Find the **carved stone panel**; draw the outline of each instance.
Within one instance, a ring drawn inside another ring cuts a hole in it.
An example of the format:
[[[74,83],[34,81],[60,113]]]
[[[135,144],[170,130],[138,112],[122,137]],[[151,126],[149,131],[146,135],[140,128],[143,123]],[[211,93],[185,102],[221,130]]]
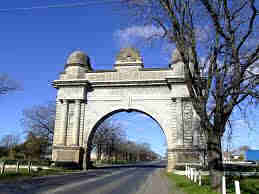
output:
[[[192,103],[191,101],[184,101],[183,104],[183,114],[184,130],[184,144],[187,145],[192,145],[192,120],[193,116]]]
[[[85,97],[85,88],[83,87],[75,87],[69,86],[71,87],[63,87],[58,90],[58,93],[57,98],[60,99],[69,99],[67,100],[72,99],[70,100],[79,99],[84,99]]]
[[[74,123],[75,118],[74,120],[75,112],[74,113],[75,105],[75,104],[71,102],[70,104],[69,102],[68,111],[68,119],[67,123],[68,121],[67,128],[67,145],[72,145],[73,143],[73,139],[72,135],[73,137]]]
[[[66,150],[64,151],[57,151],[57,160],[66,161],[74,161],[75,159],[75,155],[74,151],[70,150]]]

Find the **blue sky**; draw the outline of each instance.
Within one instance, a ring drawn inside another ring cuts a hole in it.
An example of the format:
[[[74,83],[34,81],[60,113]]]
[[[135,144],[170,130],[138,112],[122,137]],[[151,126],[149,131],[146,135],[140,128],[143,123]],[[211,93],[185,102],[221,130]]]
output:
[[[20,121],[22,117],[22,110],[38,104],[42,104],[48,101],[55,100],[56,90],[50,85],[51,81],[58,78],[58,73],[62,71],[67,57],[72,51],[79,49],[85,51],[90,57],[94,69],[111,69],[115,61],[115,57],[123,43],[130,44],[127,40],[121,40],[118,34],[120,29],[126,29],[129,19],[126,15],[116,9],[117,6],[113,7],[106,4],[79,8],[53,9],[43,9],[28,11],[20,11],[0,12],[1,23],[0,40],[1,73],[5,73],[22,85],[23,90],[14,92],[0,98],[0,113],[1,117],[0,130],[0,139],[3,135],[11,133],[22,136],[23,130]],[[146,140],[153,144],[156,150],[160,149],[158,145],[163,145],[163,136],[161,135],[161,143],[157,139],[157,134],[161,133],[160,129],[157,125],[148,119],[142,127],[143,131],[143,136],[137,137],[138,132],[128,125],[131,130],[128,134],[130,139],[142,140]],[[52,5],[63,3],[79,2],[70,0],[42,1],[30,0],[21,2],[13,0],[14,1],[3,2],[1,8],[4,9],[24,7]],[[158,48],[144,47],[140,46],[144,61],[149,66],[156,64],[159,66],[167,66],[168,63],[164,55],[160,57]],[[129,122],[130,118],[121,113],[121,119]],[[155,133],[149,134],[148,132],[150,128],[154,128]],[[141,115],[137,121],[144,123],[138,120],[144,119]],[[147,127],[147,131],[143,130]]]
[[[1,117],[0,128],[0,139],[4,134],[14,133],[22,136],[23,130],[20,124],[23,109],[55,99],[56,93],[55,89],[50,85],[51,81],[58,78],[58,73],[62,71],[67,57],[72,51],[79,49],[85,51],[90,57],[94,69],[111,69],[115,61],[115,57],[121,47],[132,45],[139,47],[144,60],[145,67],[166,67],[168,63],[168,45],[155,44],[151,46],[144,46],[139,40],[151,33],[159,33],[159,30],[148,26],[143,28],[135,25],[125,12],[117,4],[91,5],[79,8],[39,9],[24,11],[11,11],[5,12],[1,9],[9,9],[25,7],[53,5],[58,4],[80,2],[96,2],[96,0],[81,1],[79,0],[29,0],[25,1],[15,0],[1,2],[0,16],[1,20],[0,41],[0,58],[1,68],[0,73],[6,73],[13,79],[21,83],[23,90],[14,92],[0,98],[0,113]],[[159,127],[149,119],[136,115],[128,115],[122,114],[118,116],[126,122],[131,123],[133,118],[143,125],[137,128],[132,125],[128,125],[131,130],[126,130],[129,138],[138,140],[142,139],[147,140],[155,150],[163,150],[165,140]],[[241,144],[253,144],[253,146],[259,148],[258,142],[243,138]],[[241,136],[247,135],[247,131],[241,130]],[[141,137],[139,136],[138,129],[141,129]],[[159,133],[162,139],[157,138]],[[152,133],[148,132],[152,129]]]

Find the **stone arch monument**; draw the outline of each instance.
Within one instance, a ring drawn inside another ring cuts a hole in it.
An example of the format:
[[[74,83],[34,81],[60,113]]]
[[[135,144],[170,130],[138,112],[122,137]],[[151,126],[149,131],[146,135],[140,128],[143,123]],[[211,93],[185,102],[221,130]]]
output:
[[[194,161],[199,161],[201,157],[201,153],[204,143],[204,139],[202,135],[197,133],[197,122],[198,118],[193,109],[192,102],[187,87],[187,82],[185,76],[184,66],[178,51],[173,52],[171,63],[168,68],[144,68],[143,62],[142,58],[137,50],[132,48],[125,48],[120,50],[112,70],[93,70],[91,66],[89,57],[81,51],[74,51],[68,58],[64,71],[60,75],[59,79],[53,81],[53,86],[57,88],[56,109],[56,115],[52,159],[55,161],[71,161],[83,166],[89,161],[89,154],[87,147],[97,125],[110,115],[117,112],[135,110],[146,114],[153,118],[160,126],[166,136],[168,148],[168,171],[172,171],[177,162]],[[191,123],[196,123],[195,126]]]

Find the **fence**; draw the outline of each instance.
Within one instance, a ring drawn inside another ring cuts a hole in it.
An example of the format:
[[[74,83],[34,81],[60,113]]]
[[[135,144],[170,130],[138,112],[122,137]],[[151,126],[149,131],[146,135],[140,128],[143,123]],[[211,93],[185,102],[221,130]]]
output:
[[[192,168],[191,166],[187,165],[185,167],[185,176],[193,182],[201,186],[202,184],[202,175],[201,171],[196,169],[197,168]],[[222,194],[226,194],[226,179],[225,175],[223,176],[222,177]],[[241,194],[240,189],[240,185],[238,180],[236,180],[234,181],[235,189],[235,193],[237,194]]]
[[[8,172],[6,171],[16,171],[14,172],[19,173],[21,170],[21,168],[26,169],[27,169],[27,172],[30,173],[34,170],[34,171],[38,171],[39,169],[40,168],[45,169],[49,169],[49,167],[40,165],[40,164],[43,164],[37,161],[21,161],[11,160],[7,161],[0,161],[0,176]],[[34,162],[34,167],[33,165]]]

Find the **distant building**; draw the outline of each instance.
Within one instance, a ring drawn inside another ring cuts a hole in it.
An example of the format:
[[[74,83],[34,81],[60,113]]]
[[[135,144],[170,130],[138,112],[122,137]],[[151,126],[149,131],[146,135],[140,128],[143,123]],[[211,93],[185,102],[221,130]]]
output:
[[[237,160],[239,160],[241,157],[241,155],[239,154],[232,154],[232,159]]]
[[[259,161],[259,150],[247,150],[245,153],[245,158],[246,160]]]
[[[223,154],[223,161],[230,161],[231,159],[231,157],[232,153],[230,152],[225,151]]]

